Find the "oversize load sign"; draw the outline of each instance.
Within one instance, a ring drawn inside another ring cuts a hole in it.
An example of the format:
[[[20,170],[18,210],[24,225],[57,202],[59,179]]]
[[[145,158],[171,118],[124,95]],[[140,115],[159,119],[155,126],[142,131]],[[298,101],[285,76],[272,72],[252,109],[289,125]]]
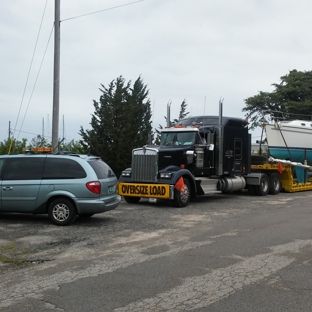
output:
[[[123,183],[121,181],[118,185],[118,191],[119,195],[126,196],[152,197],[153,198],[170,198],[170,185],[164,184],[147,184],[127,183]]]

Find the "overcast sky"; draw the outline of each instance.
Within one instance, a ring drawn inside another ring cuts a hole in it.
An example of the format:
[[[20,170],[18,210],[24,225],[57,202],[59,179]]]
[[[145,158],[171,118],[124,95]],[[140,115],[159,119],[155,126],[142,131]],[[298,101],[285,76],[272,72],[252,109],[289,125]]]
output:
[[[243,117],[244,99],[255,95],[260,91],[273,91],[271,84],[280,82],[280,77],[295,69],[302,71],[311,71],[312,54],[311,25],[312,2],[308,0],[147,0],[74,19],[70,18],[131,3],[136,0],[61,0],[61,45],[60,110],[60,122],[59,137],[65,136],[67,142],[80,139],[79,127],[90,128],[91,115],[94,111],[93,100],[99,100],[101,83],[106,86],[114,79],[121,75],[128,81],[134,81],[140,76],[148,87],[153,113],[153,128],[164,125],[168,101],[172,101],[171,110],[171,119],[177,118],[183,98],[187,100],[189,115],[217,115],[219,98],[224,98],[223,112],[225,116]],[[0,142],[8,137],[9,121],[17,139],[26,138],[30,140],[39,134],[52,140],[53,62],[54,33],[51,38],[44,59],[44,54],[54,22],[54,0],[48,1],[27,85],[26,83],[46,0],[0,0],[0,7],[0,70],[1,74],[0,91]],[[260,130],[253,133],[253,142],[260,135]],[[38,74],[43,59],[41,70]]]

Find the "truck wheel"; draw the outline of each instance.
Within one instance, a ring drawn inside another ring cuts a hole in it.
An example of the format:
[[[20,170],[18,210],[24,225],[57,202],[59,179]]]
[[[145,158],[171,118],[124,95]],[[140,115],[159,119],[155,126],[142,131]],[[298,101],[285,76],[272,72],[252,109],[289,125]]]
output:
[[[183,190],[180,191],[176,189],[174,189],[174,200],[175,206],[180,207],[186,207],[190,201],[191,195],[191,190],[189,181],[186,179],[184,179],[184,186]]]
[[[131,204],[138,203],[140,201],[141,197],[140,197],[124,196],[124,198],[126,202]]]
[[[269,176],[268,178],[267,174],[262,174],[261,178],[260,179],[260,185],[256,185],[255,188],[256,195],[261,196],[266,196],[268,194],[269,190]]]
[[[281,184],[280,175],[277,173],[273,173],[269,175],[269,194],[271,194],[275,195],[279,193],[280,193],[281,189]]]
[[[49,218],[55,225],[59,225],[64,226],[69,225],[75,220],[77,215],[76,208],[73,203],[69,200],[65,198],[60,197],[53,200],[49,206],[48,210],[48,214]]]

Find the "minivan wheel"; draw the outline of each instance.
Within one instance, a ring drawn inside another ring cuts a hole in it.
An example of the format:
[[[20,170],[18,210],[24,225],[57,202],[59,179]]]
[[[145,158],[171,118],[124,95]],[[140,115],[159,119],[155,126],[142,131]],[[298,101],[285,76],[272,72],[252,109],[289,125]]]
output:
[[[76,218],[77,215],[75,206],[74,205],[71,201],[65,198],[58,198],[54,200],[53,200],[49,206],[48,210],[48,214],[50,219],[54,224],[62,226],[70,225]]]

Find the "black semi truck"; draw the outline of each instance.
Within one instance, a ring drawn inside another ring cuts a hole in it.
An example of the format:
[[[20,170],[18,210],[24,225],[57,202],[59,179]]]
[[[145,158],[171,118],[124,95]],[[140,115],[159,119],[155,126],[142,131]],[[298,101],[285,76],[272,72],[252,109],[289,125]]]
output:
[[[128,203],[137,203],[142,197],[149,198],[172,199],[177,207],[185,207],[193,199],[200,195],[219,193],[228,193],[248,188],[256,195],[266,195],[270,188],[268,175],[260,172],[251,172],[251,135],[248,131],[248,123],[245,119],[226,117],[221,116],[204,116],[200,122],[194,121],[190,123],[189,119],[182,120],[179,124],[172,127],[167,127],[162,130],[160,145],[148,145],[132,150],[132,166],[123,171],[119,180],[118,191]],[[280,187],[280,183],[271,187]]]

